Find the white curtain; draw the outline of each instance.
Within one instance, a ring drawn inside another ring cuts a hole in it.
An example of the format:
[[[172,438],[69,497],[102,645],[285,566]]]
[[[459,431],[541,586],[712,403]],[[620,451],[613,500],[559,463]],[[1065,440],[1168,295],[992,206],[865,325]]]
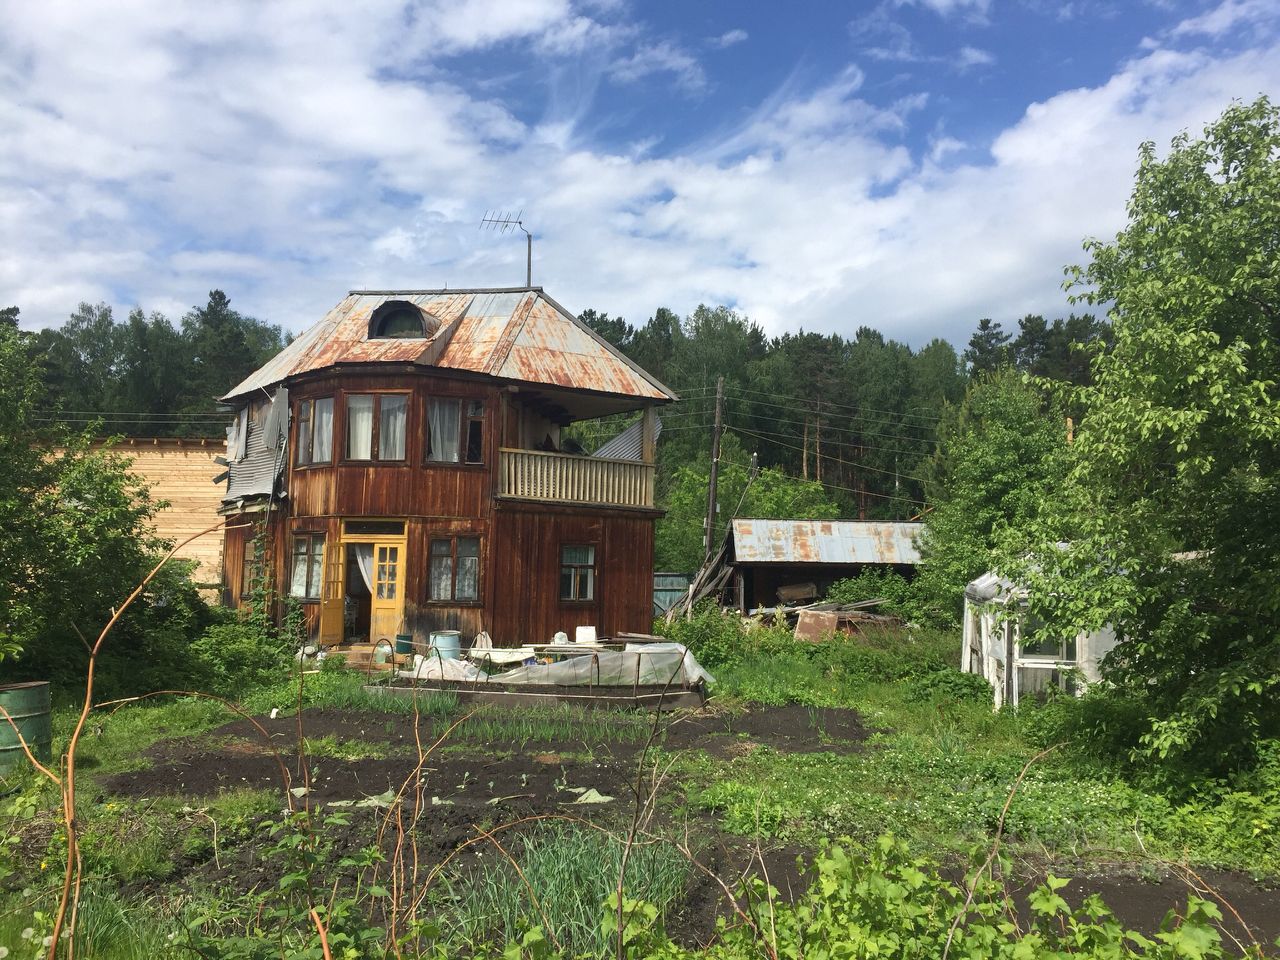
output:
[[[354,553],[362,579],[371,594],[373,589],[373,544],[354,544],[349,547]]]
[[[405,441],[407,398],[403,396],[385,395],[381,398],[380,412],[379,447],[379,460],[403,460],[405,455]]]
[[[458,462],[460,449],[459,429],[460,425],[460,402],[455,400],[432,400],[428,403],[430,452],[428,459],[437,462]]]
[[[311,462],[316,463],[322,463],[329,462],[332,458],[333,408],[333,398],[323,398],[315,401],[314,407],[312,429],[313,434]]]
[[[367,395],[352,395],[347,397],[347,458],[353,460],[369,460],[372,456],[373,409],[374,397]]]

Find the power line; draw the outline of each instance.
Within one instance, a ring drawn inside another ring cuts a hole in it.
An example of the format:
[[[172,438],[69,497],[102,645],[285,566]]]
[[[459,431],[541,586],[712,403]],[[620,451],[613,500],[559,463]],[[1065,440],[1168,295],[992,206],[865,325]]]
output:
[[[862,405],[853,405],[830,402],[823,400],[823,405],[836,409],[846,409],[884,414],[897,417],[910,417],[938,422],[945,418],[926,414],[908,413],[869,407]],[[765,391],[761,391],[735,385],[731,387],[742,393],[769,397],[789,401],[793,404],[812,404],[818,402],[810,398],[797,397]]]
[[[832,489],[840,490],[856,494],[909,503],[913,505],[921,504],[925,501],[899,496],[879,493],[869,490],[851,488],[821,481],[822,486]],[[792,480],[802,480],[802,479],[789,474],[782,474]]]
[[[932,428],[921,424],[904,423],[899,421],[867,417],[842,413],[833,406],[831,412],[833,421],[846,418],[851,421],[856,419],[868,423],[927,431]],[[796,411],[796,403],[785,404],[738,396],[737,400],[741,402],[791,411]],[[923,442],[937,442],[936,438],[916,437],[901,435],[901,439],[917,440]],[[802,421],[790,421],[798,424]]]
[[[104,419],[117,418],[140,419],[216,419],[227,421],[232,419],[231,414],[209,413],[174,413],[168,412],[162,413],[123,411],[66,410],[68,411],[34,411],[40,416],[58,418],[71,415],[92,417]]]
[[[853,444],[844,444],[848,446],[855,446],[860,449],[892,454],[905,457],[917,458],[929,455],[929,451],[907,450],[858,442]],[[791,440],[795,439],[792,435],[773,431],[763,430],[758,432],[771,438],[785,440]],[[891,435],[887,438],[911,442],[912,438]],[[776,420],[773,423],[798,423],[798,421]],[[879,437],[886,436],[879,434],[861,433],[860,436],[874,436]],[[834,457],[824,456],[823,459],[838,460]]]
[[[926,481],[920,478],[894,471],[886,470],[859,463],[855,463],[834,457],[823,457],[828,461],[843,464],[859,470],[869,470],[890,476],[912,480],[923,485]],[[748,434],[762,440],[770,441],[768,437],[742,428],[729,427],[735,432]],[[773,442],[781,446],[787,446],[803,452],[803,448],[790,444],[784,443],[775,439]]]

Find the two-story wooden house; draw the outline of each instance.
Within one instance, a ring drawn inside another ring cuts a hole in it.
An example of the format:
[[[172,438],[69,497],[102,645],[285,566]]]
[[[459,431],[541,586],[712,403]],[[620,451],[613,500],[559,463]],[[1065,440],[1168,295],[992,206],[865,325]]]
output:
[[[500,647],[548,640],[557,632],[591,624],[603,635],[648,631],[652,613],[656,407],[677,397],[537,288],[352,292],[314,326],[221,399],[237,410],[228,438],[228,487],[221,511],[229,517],[224,556],[227,599],[236,605],[249,595],[254,569],[269,569],[281,591],[302,602],[312,634],[320,643],[389,639],[407,631],[421,641],[433,630],[458,629],[466,641],[484,629]],[[643,412],[621,457],[588,456],[561,439],[561,428],[575,421],[631,411]]]

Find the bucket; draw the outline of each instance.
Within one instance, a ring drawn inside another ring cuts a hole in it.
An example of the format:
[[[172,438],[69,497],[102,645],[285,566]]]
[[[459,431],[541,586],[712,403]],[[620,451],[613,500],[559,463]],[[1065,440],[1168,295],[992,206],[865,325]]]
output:
[[[433,631],[430,636],[430,649],[437,652],[442,659],[458,659],[460,655],[460,632],[455,630]]]
[[[407,655],[413,653],[413,640],[412,635],[404,634],[399,634],[396,636],[395,649],[396,654],[401,655]]]
[[[18,738],[18,731],[38,760],[47,764],[51,759],[50,683],[34,681],[0,685],[0,703],[12,718],[18,730],[0,715],[0,776],[7,776],[14,768],[29,763]]]

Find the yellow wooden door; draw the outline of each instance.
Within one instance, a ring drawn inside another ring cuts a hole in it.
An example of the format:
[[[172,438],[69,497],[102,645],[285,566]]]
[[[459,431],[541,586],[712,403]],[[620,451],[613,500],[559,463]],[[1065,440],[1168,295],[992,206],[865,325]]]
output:
[[[344,546],[341,542],[333,543],[326,542],[322,576],[322,585],[318,637],[319,644],[326,646],[340,644],[343,639],[345,592],[344,575],[345,565],[343,556]]]
[[[374,579],[371,604],[370,641],[376,643],[382,640],[394,641],[403,617],[403,565],[404,547],[402,543],[374,543]]]

